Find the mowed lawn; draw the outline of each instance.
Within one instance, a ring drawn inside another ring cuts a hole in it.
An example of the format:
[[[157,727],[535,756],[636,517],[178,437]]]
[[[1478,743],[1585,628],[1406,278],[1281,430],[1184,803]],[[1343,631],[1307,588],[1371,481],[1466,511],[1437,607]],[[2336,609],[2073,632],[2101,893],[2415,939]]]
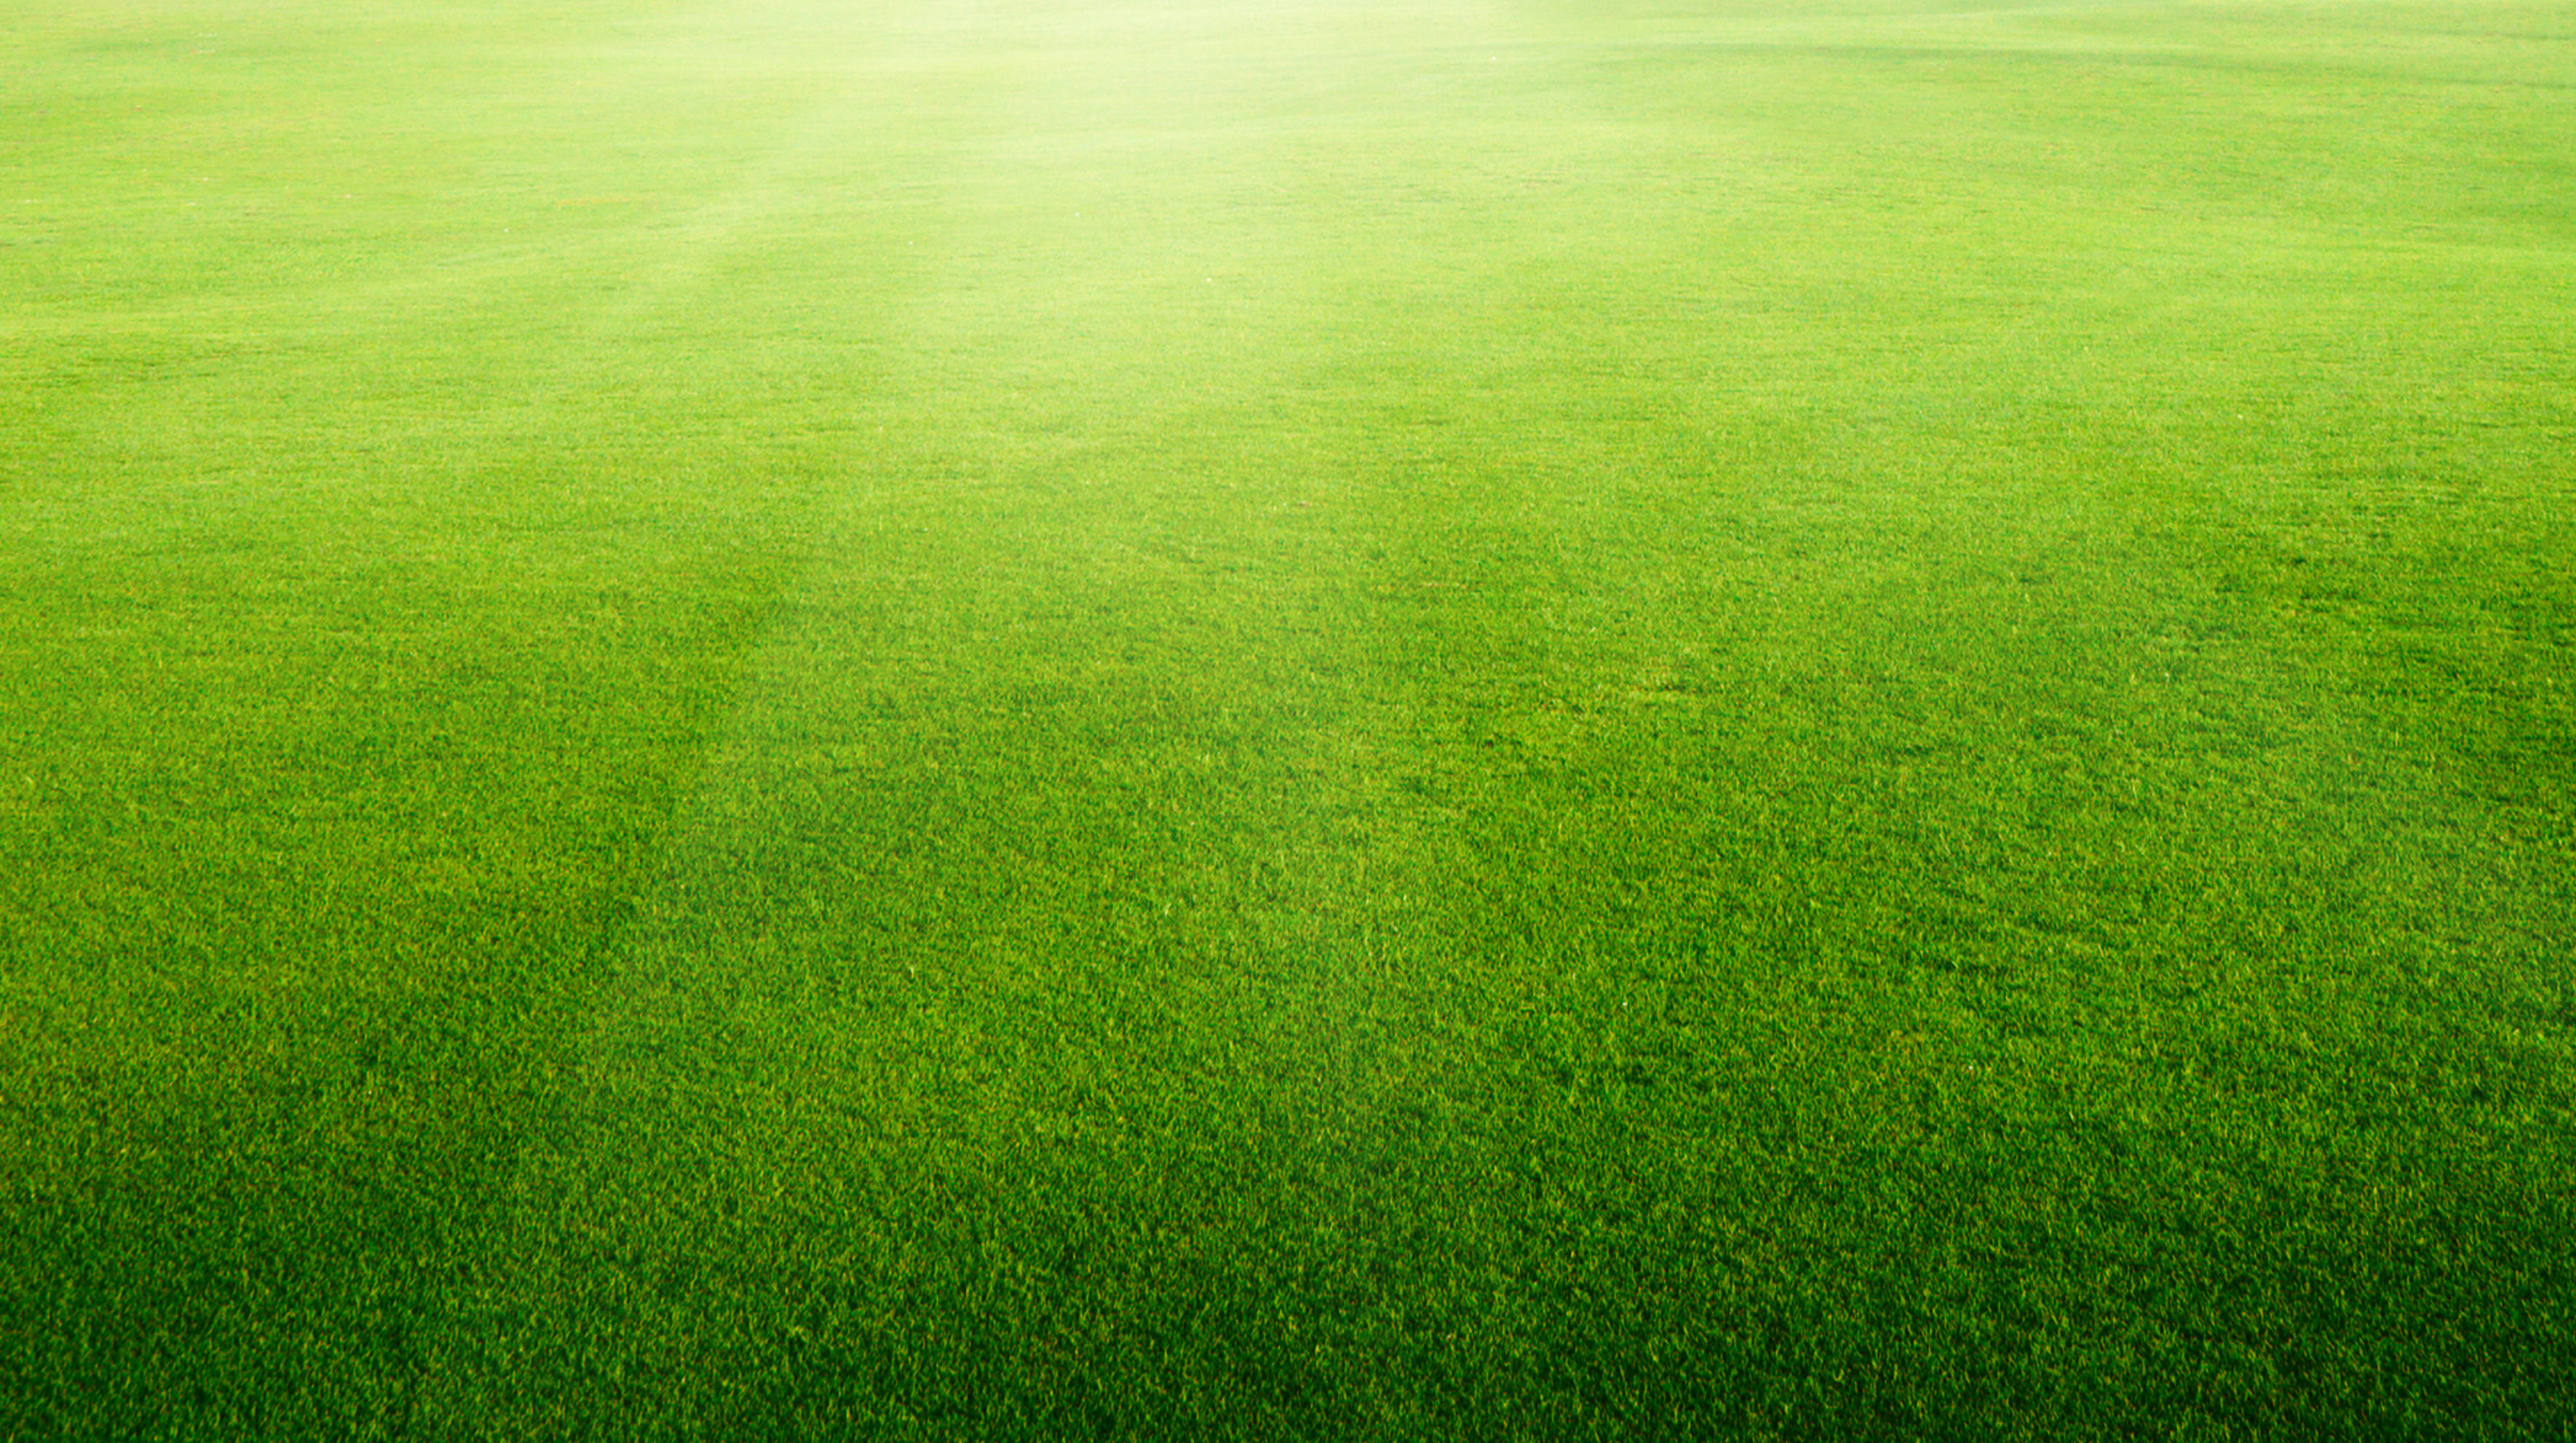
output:
[[[387,8],[313,0],[0,3],[0,1438],[2566,1438],[2576,1259],[2576,17],[2564,3],[1795,3],[1791,0],[433,0]]]

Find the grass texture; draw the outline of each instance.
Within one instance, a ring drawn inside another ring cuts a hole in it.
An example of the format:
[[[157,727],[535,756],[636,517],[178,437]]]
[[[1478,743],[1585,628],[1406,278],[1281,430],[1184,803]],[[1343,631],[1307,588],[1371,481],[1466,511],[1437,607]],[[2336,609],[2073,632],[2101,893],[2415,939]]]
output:
[[[2553,1438],[2576,1428],[2561,1370],[2576,1326],[2576,655],[2576,23],[2565,4],[1323,0],[602,0],[0,2],[0,1432],[8,1438]]]

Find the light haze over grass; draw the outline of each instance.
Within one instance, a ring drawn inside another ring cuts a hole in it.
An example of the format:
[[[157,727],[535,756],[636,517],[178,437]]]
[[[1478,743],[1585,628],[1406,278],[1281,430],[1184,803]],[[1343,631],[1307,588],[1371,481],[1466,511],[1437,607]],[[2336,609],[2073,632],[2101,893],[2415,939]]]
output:
[[[2576,436],[2576,22],[2563,4],[990,3],[8,4],[0,30],[0,1011],[0,1435],[96,1437],[2561,1437],[2576,1423],[2556,1376],[2576,1308],[2570,455]]]

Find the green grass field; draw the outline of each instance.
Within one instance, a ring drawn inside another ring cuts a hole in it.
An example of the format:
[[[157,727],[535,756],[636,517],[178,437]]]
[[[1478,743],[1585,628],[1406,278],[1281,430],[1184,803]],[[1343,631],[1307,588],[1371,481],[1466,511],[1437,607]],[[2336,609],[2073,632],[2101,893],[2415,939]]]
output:
[[[426,0],[385,13],[323,0],[0,1],[0,1438],[2568,1438],[2576,1246],[2576,14],[2563,0],[2006,4],[1768,0]]]

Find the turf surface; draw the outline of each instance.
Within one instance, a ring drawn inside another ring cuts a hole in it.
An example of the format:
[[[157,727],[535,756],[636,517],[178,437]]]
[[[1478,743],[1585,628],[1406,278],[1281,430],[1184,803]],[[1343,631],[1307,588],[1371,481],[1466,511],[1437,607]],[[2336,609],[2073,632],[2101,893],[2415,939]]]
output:
[[[2576,24],[2565,4],[1280,3],[420,3],[386,15],[310,0],[6,1],[0,46],[0,1080],[0,1437],[2560,1437],[2576,1425],[2557,1372],[2576,1319],[2575,765]]]

